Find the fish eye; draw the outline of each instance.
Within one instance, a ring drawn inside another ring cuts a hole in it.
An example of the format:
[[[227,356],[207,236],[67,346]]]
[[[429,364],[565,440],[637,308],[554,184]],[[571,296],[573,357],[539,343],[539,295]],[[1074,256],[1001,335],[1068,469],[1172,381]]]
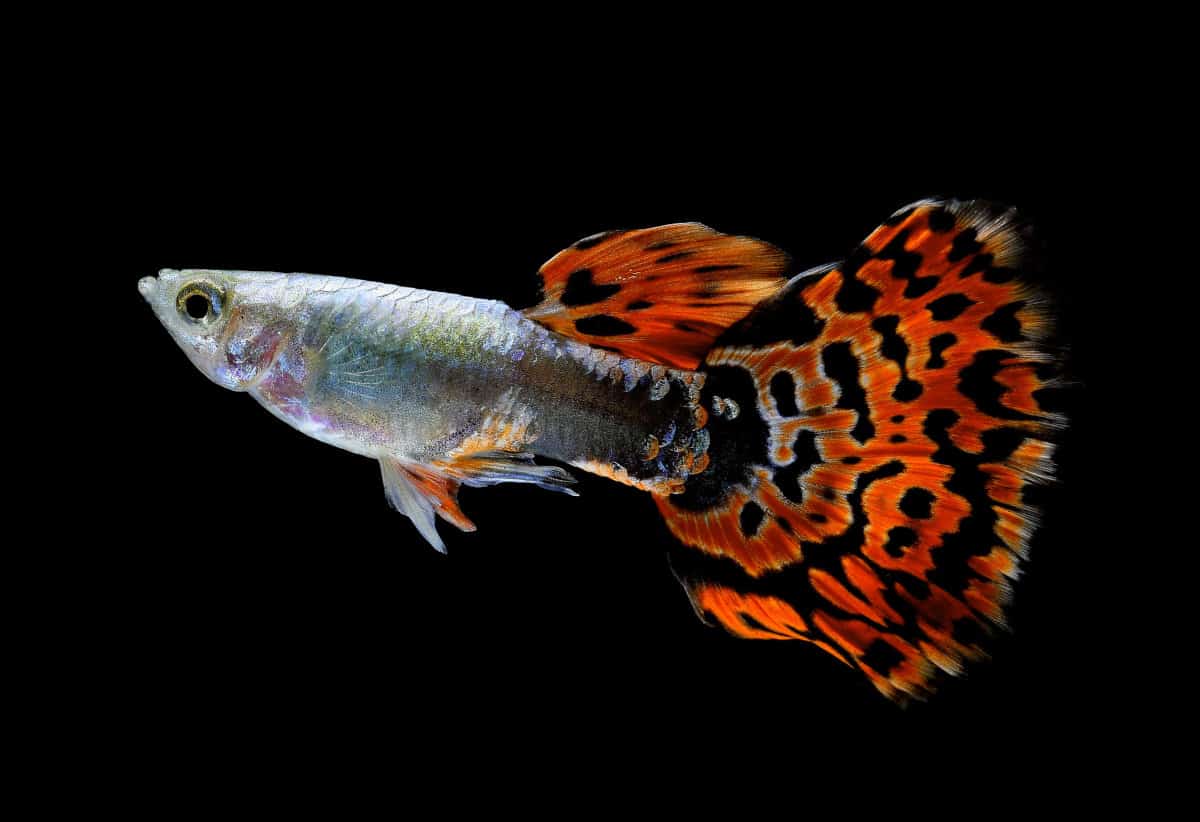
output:
[[[183,318],[194,324],[210,324],[220,317],[223,305],[223,291],[216,284],[206,281],[195,281],[185,285],[177,294],[177,310]]]
[[[187,297],[185,301],[185,310],[189,317],[196,320],[200,320],[205,318],[211,309],[211,305],[206,295],[197,293]]]

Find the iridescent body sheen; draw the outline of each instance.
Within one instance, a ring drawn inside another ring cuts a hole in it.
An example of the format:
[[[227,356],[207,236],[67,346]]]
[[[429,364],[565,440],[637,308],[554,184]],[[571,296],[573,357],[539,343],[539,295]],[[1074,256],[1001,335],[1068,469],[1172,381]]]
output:
[[[658,447],[662,442],[688,444],[700,376],[598,350],[549,330],[499,302],[331,276],[232,271],[166,270],[139,283],[139,289],[196,365],[220,386],[248,392],[274,415],[313,438],[360,455],[415,466],[434,466],[469,484],[524,480],[560,490],[571,480],[561,469],[531,465],[532,454],[585,468],[651,490],[678,484],[699,453]],[[220,315],[199,323],[186,315],[177,299],[192,282],[219,293]],[[486,454],[486,466],[470,462]]]

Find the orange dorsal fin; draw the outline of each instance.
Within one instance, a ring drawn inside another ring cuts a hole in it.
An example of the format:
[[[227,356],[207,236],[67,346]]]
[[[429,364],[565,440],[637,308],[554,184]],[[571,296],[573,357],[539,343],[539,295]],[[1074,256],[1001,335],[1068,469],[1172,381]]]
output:
[[[609,232],[588,237],[557,254],[540,268],[544,300],[524,314],[556,332],[633,357],[679,368],[694,369],[722,331],[745,316],[753,307],[782,288],[790,259],[775,246],[752,238],[726,235],[698,223],[679,223],[638,230]]]

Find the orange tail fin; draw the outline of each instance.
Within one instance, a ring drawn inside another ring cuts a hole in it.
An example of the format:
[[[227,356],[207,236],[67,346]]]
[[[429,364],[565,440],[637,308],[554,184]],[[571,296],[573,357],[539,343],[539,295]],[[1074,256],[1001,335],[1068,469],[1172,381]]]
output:
[[[742,637],[807,640],[863,671],[883,694],[900,700],[928,695],[938,672],[959,673],[963,662],[980,657],[985,636],[1003,621],[1003,609],[1038,516],[1022,495],[1027,487],[1051,477],[1051,433],[1065,421],[1042,406],[1043,390],[1053,383],[1054,361],[1045,343],[1050,324],[1045,301],[1022,274],[1026,246],[1016,214],[981,202],[925,201],[899,211],[842,264],[797,277],[718,338],[700,369],[708,375],[700,399],[709,413],[710,467],[689,478],[683,493],[656,498],[662,514],[685,547],[674,563],[698,611]]]

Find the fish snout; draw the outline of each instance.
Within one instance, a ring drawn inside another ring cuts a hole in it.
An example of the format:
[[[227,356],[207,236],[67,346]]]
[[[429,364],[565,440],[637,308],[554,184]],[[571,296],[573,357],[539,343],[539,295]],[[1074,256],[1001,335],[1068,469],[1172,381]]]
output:
[[[158,284],[158,280],[153,276],[147,276],[140,279],[138,283],[138,288],[139,292],[145,299],[150,300],[157,290]]]

